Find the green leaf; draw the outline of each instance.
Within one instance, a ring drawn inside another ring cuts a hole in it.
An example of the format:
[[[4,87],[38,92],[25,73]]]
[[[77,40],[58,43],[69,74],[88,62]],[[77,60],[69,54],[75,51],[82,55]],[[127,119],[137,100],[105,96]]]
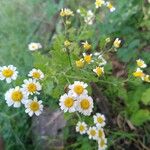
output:
[[[145,105],[149,105],[150,103],[150,88],[148,89],[143,93],[142,97],[142,101]]]
[[[149,111],[145,109],[140,109],[142,110],[139,110],[131,116],[131,121],[134,125],[139,126],[143,124],[145,122],[149,120],[150,120],[150,112]]]

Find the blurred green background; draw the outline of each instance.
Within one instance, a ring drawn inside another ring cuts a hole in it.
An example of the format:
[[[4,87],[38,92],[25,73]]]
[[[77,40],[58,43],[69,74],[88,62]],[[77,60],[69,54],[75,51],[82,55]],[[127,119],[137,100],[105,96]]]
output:
[[[31,42],[41,42],[44,48],[43,53],[46,53],[50,46],[52,37],[54,32],[60,32],[60,25],[56,15],[61,8],[65,6],[69,7],[74,11],[78,10],[78,6],[86,5],[86,3],[91,3],[91,2],[76,0],[9,0],[1,0],[0,3],[0,66],[12,64],[17,67],[22,78],[26,76],[28,72],[34,65],[34,58],[32,54],[28,49],[28,44]],[[131,69],[136,66],[131,65],[139,57],[144,59],[147,64],[150,64],[150,48],[149,44],[150,40],[150,8],[149,10],[150,3],[145,0],[115,0],[113,2],[116,8],[116,12],[107,14],[102,22],[92,27],[98,29],[97,36],[93,37],[93,42],[98,41],[101,37],[103,38],[111,36],[112,38],[119,37],[123,40],[123,45],[117,53],[117,57],[120,61],[131,64],[127,67]],[[8,87],[4,82],[0,82],[0,135],[4,138],[6,150],[28,150],[35,149],[36,145],[33,145],[31,137],[31,120],[24,112],[21,108],[18,110],[12,108],[8,108],[5,102],[4,97],[4,93]],[[85,144],[85,146],[81,147],[80,150],[86,150],[88,146]],[[146,129],[146,133],[149,133],[148,129]],[[86,138],[84,142],[88,144]],[[150,68],[147,73],[150,73]],[[69,149],[73,149],[72,147]]]

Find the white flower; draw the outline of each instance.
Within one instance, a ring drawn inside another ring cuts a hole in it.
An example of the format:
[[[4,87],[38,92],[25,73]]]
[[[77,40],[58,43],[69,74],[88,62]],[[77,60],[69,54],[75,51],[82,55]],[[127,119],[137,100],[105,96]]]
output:
[[[12,66],[14,65],[8,65],[10,66],[6,66],[0,67],[0,80],[6,80],[7,83],[9,83],[13,80],[16,80],[18,75],[18,71],[16,71],[16,67]]]
[[[143,60],[141,59],[137,59],[139,60],[136,60],[138,67],[142,68],[146,68],[147,66]]]
[[[28,48],[30,51],[34,51],[42,48],[42,45],[39,43],[32,42],[32,44],[31,42],[28,46]]]
[[[87,132],[88,136],[89,134],[89,139],[92,139],[97,140],[98,136],[97,128],[95,126],[93,127],[89,127],[88,131]]]
[[[96,0],[95,4],[96,8],[98,8],[105,4],[105,1],[103,0]]]
[[[102,75],[103,73],[104,75],[104,67],[95,67],[97,68],[93,69],[93,73],[94,71],[96,73],[98,77]]]
[[[26,109],[25,112],[29,114],[30,117],[34,115],[33,114],[37,115],[38,116],[42,113],[43,109],[42,101],[40,99],[38,102],[37,97],[33,97],[35,98],[33,100],[29,99],[26,103],[25,105]]]
[[[85,62],[89,64],[94,61],[92,59],[92,54],[89,54],[83,53],[84,59]]]
[[[80,14],[81,13],[80,9],[76,9],[78,10],[76,12]]]
[[[71,93],[75,96],[78,96],[83,94],[87,94],[88,93],[86,89],[86,88],[88,85],[86,83],[78,81],[75,81],[74,84],[71,85],[70,84],[68,88],[70,89],[69,93]]]
[[[143,78],[142,76],[142,80],[146,81],[144,82],[149,82],[150,84],[150,75],[145,75]]]
[[[95,123],[97,127],[104,127],[106,123],[105,122],[105,116],[103,114],[97,113],[95,113],[97,114],[93,116],[94,122]]]
[[[87,124],[85,122],[81,122],[79,121],[76,126],[76,132],[79,132],[81,134],[85,134],[87,130]]]
[[[44,75],[42,71],[38,69],[33,68],[29,73],[28,76],[34,78],[32,79],[41,80],[44,78]]]
[[[39,94],[39,92],[42,88],[39,82],[38,82],[34,79],[29,79],[27,80],[28,79],[24,80],[24,84],[22,85],[23,89],[27,92],[28,96],[30,93],[31,95],[35,94]]]
[[[106,2],[105,4],[108,9],[109,7],[110,12],[114,12],[116,9],[110,2]]]
[[[78,97],[77,106],[77,110],[84,115],[87,116],[91,115],[91,114],[93,110],[93,106],[94,108],[93,104],[93,100],[92,97],[91,97],[87,95],[82,95]]]
[[[134,73],[133,71],[133,76],[141,78],[142,78],[146,75],[142,72],[144,71],[139,68],[137,68],[137,69]]]
[[[99,139],[98,142],[98,150],[105,150],[107,147],[107,139],[105,138],[101,138],[103,139]]]
[[[66,111],[71,112],[75,112],[76,110],[76,103],[75,98],[71,95],[73,94],[67,93],[69,94],[65,94],[60,97],[59,104],[61,108],[61,110],[63,110],[64,112],[68,112]]]
[[[116,38],[113,44],[115,48],[119,48],[121,43],[121,40],[118,38]]]
[[[104,138],[105,138],[105,134],[103,128],[99,128],[97,129],[98,135],[98,140]]]
[[[24,105],[25,103],[28,98],[28,96],[25,91],[21,88],[17,86],[17,87],[9,89],[6,93],[5,96],[6,104],[7,102],[8,106],[12,106],[12,105],[16,108],[20,107],[22,102]]]

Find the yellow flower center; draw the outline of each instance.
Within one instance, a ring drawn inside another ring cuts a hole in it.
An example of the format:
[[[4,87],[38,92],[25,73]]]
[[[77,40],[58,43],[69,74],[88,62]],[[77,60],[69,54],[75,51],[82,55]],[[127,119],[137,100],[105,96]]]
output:
[[[79,60],[77,61],[76,62],[76,67],[81,68],[84,66],[84,61],[83,60]]]
[[[20,91],[14,91],[11,96],[12,100],[16,102],[20,102],[22,100],[23,96],[22,92]]]
[[[100,130],[98,132],[98,137],[101,138],[103,137],[103,132],[104,131]]]
[[[80,103],[82,109],[86,110],[87,109],[90,107],[90,103],[89,100],[85,99],[83,99]]]
[[[33,101],[32,103],[31,101],[30,108],[33,112],[40,110],[39,109],[39,103],[35,101]]]
[[[35,49],[37,48],[37,45],[36,44],[32,44],[32,48]]]
[[[69,97],[65,99],[64,104],[65,106],[69,108],[73,106],[74,102],[73,98]]]
[[[90,130],[90,134],[91,136],[95,136],[96,135],[96,131],[94,130]]]
[[[82,46],[87,50],[91,49],[91,45],[87,43],[86,43]]]
[[[28,84],[28,88],[27,86],[29,92],[35,92],[37,89],[36,85],[33,83]]]
[[[90,63],[92,58],[91,59],[91,55],[86,55],[85,54],[84,59],[87,63]]]
[[[101,67],[97,67],[96,70],[97,75],[100,76],[102,75],[103,71]]]
[[[105,144],[105,141],[102,139],[101,138],[100,145],[102,148]]]
[[[119,40],[115,40],[114,43],[114,47],[119,48],[120,47],[121,41]]]
[[[40,77],[40,73],[38,72],[33,72],[33,75],[32,73],[33,78],[39,79]]]
[[[82,94],[84,90],[83,86],[79,85],[75,85],[74,89],[74,93],[75,92],[78,94]]]
[[[80,125],[79,129],[81,132],[85,130],[85,127],[82,125]]]
[[[150,82],[150,76],[148,75],[147,74],[144,78],[144,81],[149,82]]]
[[[104,121],[102,117],[98,117],[97,119],[98,123],[103,123]]]
[[[107,7],[110,9],[114,8],[113,7],[113,6],[110,2]]]
[[[138,72],[134,72],[133,75],[133,76],[138,77],[144,77],[145,74],[141,71],[136,71]]]
[[[141,61],[137,61],[137,65],[140,67],[144,65],[145,64]]]
[[[7,78],[11,77],[13,74],[14,73],[13,70],[12,70],[8,68],[9,69],[4,69],[2,72],[3,75]]]
[[[96,2],[95,3],[97,7],[101,7],[104,2],[102,1],[104,0],[96,0]]]

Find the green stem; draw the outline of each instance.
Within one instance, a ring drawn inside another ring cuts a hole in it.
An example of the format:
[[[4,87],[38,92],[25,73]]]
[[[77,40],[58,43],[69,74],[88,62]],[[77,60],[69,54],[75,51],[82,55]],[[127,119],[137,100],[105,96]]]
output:
[[[81,122],[82,120],[78,112],[76,112],[76,114],[78,117]]]

